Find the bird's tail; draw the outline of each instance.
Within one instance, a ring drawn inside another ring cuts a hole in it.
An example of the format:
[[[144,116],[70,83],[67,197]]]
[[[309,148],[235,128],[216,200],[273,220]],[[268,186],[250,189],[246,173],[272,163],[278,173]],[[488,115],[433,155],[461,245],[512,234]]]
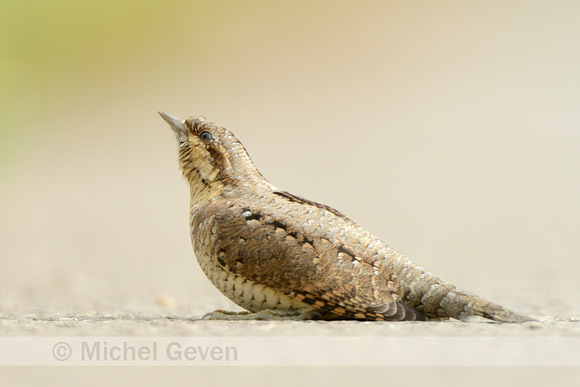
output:
[[[528,317],[518,314],[508,309],[465,291],[443,281],[412,262],[407,258],[397,253],[390,257],[388,265],[398,277],[401,282],[403,297],[402,301],[418,310],[431,318],[443,318],[450,317],[460,319],[464,319],[471,316],[479,316],[500,322],[519,323],[534,320]]]

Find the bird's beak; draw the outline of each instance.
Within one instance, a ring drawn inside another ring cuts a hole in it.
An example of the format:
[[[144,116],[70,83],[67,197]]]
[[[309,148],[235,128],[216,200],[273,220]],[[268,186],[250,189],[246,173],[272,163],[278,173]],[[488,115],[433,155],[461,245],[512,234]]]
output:
[[[167,114],[159,111],[160,116],[163,118],[176,133],[187,133],[187,128],[184,123],[184,121],[182,121],[177,118]]]

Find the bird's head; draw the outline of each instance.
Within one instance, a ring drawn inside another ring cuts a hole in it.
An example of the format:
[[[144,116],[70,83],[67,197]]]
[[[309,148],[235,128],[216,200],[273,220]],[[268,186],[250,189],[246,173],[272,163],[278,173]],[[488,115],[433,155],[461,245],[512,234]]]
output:
[[[253,179],[256,183],[260,180],[266,182],[253,164],[244,147],[234,136],[230,131],[213,123],[209,122],[203,117],[189,117],[184,121],[164,113],[158,112],[161,116],[170,126],[174,132],[178,143],[179,165],[184,177],[190,185],[192,202],[199,203],[214,197],[225,189],[232,189],[244,182],[252,184]]]

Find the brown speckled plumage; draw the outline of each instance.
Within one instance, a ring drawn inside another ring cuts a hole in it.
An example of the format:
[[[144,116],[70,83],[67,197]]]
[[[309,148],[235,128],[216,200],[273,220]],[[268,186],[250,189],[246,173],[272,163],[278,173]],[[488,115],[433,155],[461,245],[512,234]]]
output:
[[[193,247],[200,266],[213,284],[232,301],[251,312],[276,310],[324,318],[344,318],[366,320],[424,320],[430,318],[463,318],[474,315],[505,322],[523,322],[529,319],[444,282],[410,261],[335,209],[301,198],[280,190],[265,180],[255,167],[244,148],[231,132],[200,117],[191,117],[184,121],[160,113],[176,133],[179,146],[179,163],[184,176],[190,186],[191,196],[190,219]]]

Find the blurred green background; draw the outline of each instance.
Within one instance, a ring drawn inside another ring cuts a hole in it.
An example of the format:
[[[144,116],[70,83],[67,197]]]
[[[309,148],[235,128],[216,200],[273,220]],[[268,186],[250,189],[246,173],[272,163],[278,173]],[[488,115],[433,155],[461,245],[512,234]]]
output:
[[[579,286],[571,268],[579,269],[580,125],[580,34],[578,1],[431,2],[349,1],[60,1],[0,1],[0,222],[1,302],[10,313],[96,313],[100,311],[166,313],[155,301],[163,294],[171,299],[172,313],[197,315],[216,307],[232,308],[201,274],[189,246],[186,186],[180,181],[171,131],[155,112],[159,109],[176,116],[202,115],[236,132],[263,174],[282,189],[334,206],[425,267],[453,283],[529,313],[565,313],[578,303]]]

